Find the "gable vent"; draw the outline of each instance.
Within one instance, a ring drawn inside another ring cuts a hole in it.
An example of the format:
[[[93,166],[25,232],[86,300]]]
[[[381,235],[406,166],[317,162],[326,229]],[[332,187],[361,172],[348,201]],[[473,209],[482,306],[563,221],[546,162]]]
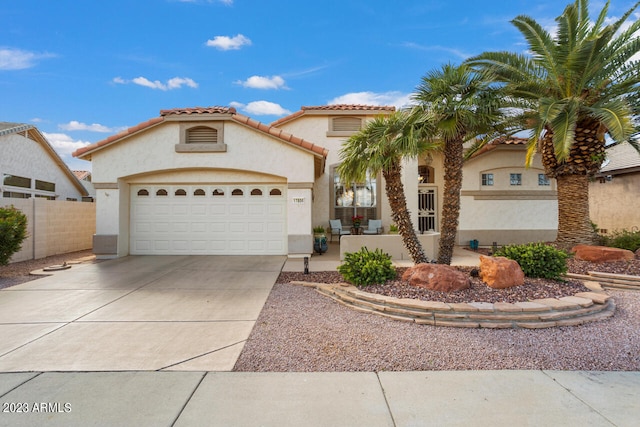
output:
[[[199,127],[192,128],[187,131],[187,139],[186,143],[191,144],[214,144],[218,143],[218,134],[217,129],[201,126]]]
[[[337,132],[342,131],[352,132],[359,131],[362,123],[362,119],[357,117],[341,117],[337,118],[334,118],[332,122],[333,126],[332,130]]]

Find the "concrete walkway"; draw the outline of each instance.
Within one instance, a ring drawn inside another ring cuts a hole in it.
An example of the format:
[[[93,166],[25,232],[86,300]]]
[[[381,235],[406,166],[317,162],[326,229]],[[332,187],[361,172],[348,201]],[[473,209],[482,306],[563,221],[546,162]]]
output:
[[[142,372],[10,373],[0,374],[0,426],[250,426],[367,426],[630,426],[637,426],[640,415],[638,396],[640,389],[640,372],[491,371],[436,371],[416,372],[280,373],[180,372]]]

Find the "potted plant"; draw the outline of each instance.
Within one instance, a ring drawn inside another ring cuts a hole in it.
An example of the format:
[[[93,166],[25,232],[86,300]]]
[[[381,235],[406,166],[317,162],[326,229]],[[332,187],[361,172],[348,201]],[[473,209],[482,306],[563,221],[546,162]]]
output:
[[[390,234],[398,234],[398,226],[394,224],[390,224],[389,231]]]
[[[361,226],[361,222],[363,218],[363,216],[357,215],[352,217],[352,221],[353,225],[354,228],[358,228]]]
[[[328,250],[325,229],[323,226],[317,226],[313,227],[314,243],[314,251],[321,255]]]

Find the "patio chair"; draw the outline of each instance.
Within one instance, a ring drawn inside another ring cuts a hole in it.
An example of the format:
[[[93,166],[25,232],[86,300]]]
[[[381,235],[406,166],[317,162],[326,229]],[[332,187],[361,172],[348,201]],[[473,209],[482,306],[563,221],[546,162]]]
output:
[[[329,220],[330,224],[331,232],[331,241],[330,239],[331,243],[334,235],[339,235],[339,241],[342,235],[347,235],[351,234],[349,229],[343,229],[340,218],[335,220]]]
[[[363,230],[363,234],[368,235],[382,234],[383,232],[382,220],[371,220],[371,218],[368,222],[367,228]]]

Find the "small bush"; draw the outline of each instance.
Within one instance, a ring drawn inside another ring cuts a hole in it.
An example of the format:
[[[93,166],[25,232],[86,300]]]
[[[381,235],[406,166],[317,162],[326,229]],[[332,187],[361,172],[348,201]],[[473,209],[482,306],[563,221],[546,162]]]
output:
[[[19,210],[12,206],[8,207],[0,208],[0,265],[7,265],[12,255],[20,250],[22,243],[27,236],[27,217]]]
[[[634,252],[640,248],[640,231],[630,231],[623,229],[623,230],[614,232],[609,236],[605,237],[605,244],[606,246],[629,250]]]
[[[496,256],[502,256],[516,261],[520,266],[526,276],[551,279],[560,279],[567,271],[567,260],[569,254],[552,246],[546,245],[542,243],[531,243],[520,245],[511,245],[505,246],[497,250],[494,254]]]
[[[391,261],[391,256],[378,249],[373,252],[364,247],[360,251],[353,253],[346,252],[344,263],[339,266],[338,270],[345,279],[347,281],[357,286],[366,286],[372,284],[381,284],[388,280],[396,277],[396,271]]]

